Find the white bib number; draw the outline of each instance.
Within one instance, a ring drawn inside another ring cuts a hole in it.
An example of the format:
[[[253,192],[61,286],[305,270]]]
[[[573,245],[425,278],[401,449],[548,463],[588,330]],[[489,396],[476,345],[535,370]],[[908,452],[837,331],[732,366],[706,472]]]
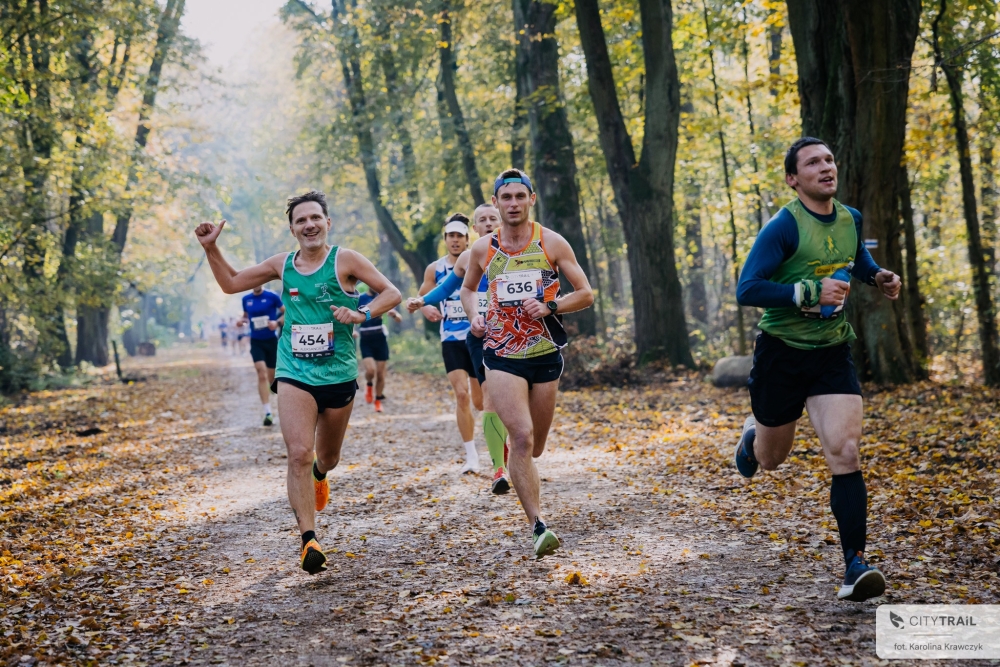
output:
[[[447,319],[452,320],[463,320],[468,319],[461,301],[458,299],[449,299],[444,302],[444,314]]]
[[[300,324],[291,326],[291,339],[293,356],[297,358],[314,358],[332,356],[334,352],[334,341],[333,324],[328,322],[320,324]]]
[[[535,298],[542,298],[543,294],[542,285],[542,275],[541,270],[529,270],[502,274],[498,275],[495,283],[498,300],[501,307],[516,306],[527,300]]]
[[[265,315],[261,316],[253,317],[250,321],[254,330],[260,330],[268,328],[269,317]]]
[[[488,293],[477,293],[477,310],[478,314],[485,316],[487,314],[489,306],[489,300]]]

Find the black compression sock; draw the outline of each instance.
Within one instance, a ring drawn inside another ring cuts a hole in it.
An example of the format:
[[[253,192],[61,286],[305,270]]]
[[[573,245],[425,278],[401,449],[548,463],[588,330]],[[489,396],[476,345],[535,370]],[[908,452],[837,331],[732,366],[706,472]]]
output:
[[[375,399],[381,400],[385,400],[385,396],[383,395],[379,395],[375,397],[377,398]]]
[[[312,472],[314,477],[317,481],[322,481],[326,479],[326,473],[320,473],[317,466],[317,462],[315,460],[314,463]]]
[[[371,382],[366,382],[366,386],[371,387],[373,386],[373,383]]]
[[[840,475],[833,475],[831,491],[831,509],[837,521],[842,547],[846,560],[849,554],[865,551],[867,528],[867,491],[861,470],[856,472]]]
[[[537,536],[543,534],[547,529],[546,524],[537,517],[535,517],[535,521],[534,525],[533,534]]]
[[[302,543],[303,547],[316,537],[315,531],[309,530],[311,531],[306,531],[301,535]]]

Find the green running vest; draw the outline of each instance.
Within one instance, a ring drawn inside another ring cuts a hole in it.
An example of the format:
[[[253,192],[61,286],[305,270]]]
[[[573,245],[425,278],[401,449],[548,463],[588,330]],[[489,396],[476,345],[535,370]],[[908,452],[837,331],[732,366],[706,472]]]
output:
[[[834,199],[836,219],[828,223],[820,221],[806,210],[798,198],[785,205],[796,221],[798,232],[798,245],[795,253],[781,264],[770,280],[782,284],[794,284],[803,280],[821,280],[855,260],[858,238],[853,215],[841,204]],[[799,307],[791,304],[787,307],[767,308],[759,324],[761,330],[780,339],[789,346],[800,349],[816,349],[830,347],[855,340],[856,336],[843,311],[828,319],[812,319],[805,317]]]
[[[346,293],[341,286],[336,271],[339,248],[333,245],[320,268],[309,274],[302,274],[293,263],[298,251],[287,253],[281,277],[283,287],[282,300],[285,307],[285,322],[279,342],[275,377],[293,379],[312,386],[332,385],[357,379],[356,345],[353,336],[353,325],[336,321],[330,308],[342,306],[357,310],[359,293]]]

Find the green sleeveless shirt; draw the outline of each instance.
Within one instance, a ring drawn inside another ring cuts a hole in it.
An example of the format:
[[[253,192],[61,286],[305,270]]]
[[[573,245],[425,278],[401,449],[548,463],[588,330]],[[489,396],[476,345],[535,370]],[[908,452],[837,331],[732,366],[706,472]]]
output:
[[[781,264],[770,280],[782,284],[794,284],[804,280],[821,280],[832,275],[836,270],[855,261],[858,237],[854,219],[849,210],[837,201],[833,202],[837,214],[834,221],[828,223],[820,221],[805,209],[797,197],[785,206],[795,220],[798,232],[798,245],[795,253]],[[827,319],[812,319],[806,316],[800,307],[792,306],[767,308],[759,324],[761,330],[780,339],[790,346],[801,349],[814,349],[830,347],[854,340],[856,336],[843,311]]]
[[[355,343],[353,337],[353,325],[340,323],[333,316],[330,306],[358,309],[358,292],[347,293],[340,284],[336,270],[339,247],[332,246],[323,264],[315,271],[305,275],[295,268],[294,259],[299,251],[287,253],[281,276],[283,287],[282,300],[285,307],[285,322],[279,342],[275,378],[288,378],[314,386],[328,385],[352,381],[357,378],[357,364]]]

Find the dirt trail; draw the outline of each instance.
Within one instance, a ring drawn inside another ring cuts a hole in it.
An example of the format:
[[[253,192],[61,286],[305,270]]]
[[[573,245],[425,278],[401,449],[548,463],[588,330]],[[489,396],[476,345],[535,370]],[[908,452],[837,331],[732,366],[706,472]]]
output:
[[[319,518],[318,535],[331,560],[329,572],[311,577],[298,570],[298,538],[285,494],[285,453],[279,429],[259,426],[253,372],[246,361],[202,354],[188,372],[158,382],[197,383],[201,394],[215,400],[187,408],[205,414],[192,438],[178,440],[178,456],[189,457],[190,472],[176,478],[166,499],[178,502],[158,540],[133,547],[137,561],[157,563],[145,580],[146,592],[131,597],[134,632],[97,664],[353,665],[358,664],[671,664],[742,665],[775,664],[875,664],[874,604],[841,604],[834,599],[841,552],[808,523],[786,541],[757,527],[743,531],[736,513],[717,506],[744,488],[724,465],[740,422],[741,398],[728,415],[688,402],[683,380],[641,395],[677,403],[673,414],[650,426],[649,446],[667,451],[666,458],[624,449],[612,436],[597,437],[634,406],[634,392],[569,392],[563,396],[547,452],[540,461],[546,515],[563,542],[563,550],[539,562],[530,558],[529,527],[513,494],[497,498],[488,493],[487,456],[481,441],[482,476],[458,476],[461,449],[444,376],[390,375],[385,413],[378,415],[362,402],[356,405],[340,466],[332,474],[332,502]],[[720,472],[708,481],[700,472],[706,461],[688,460],[685,452],[708,446]],[[795,540],[808,544],[811,556],[795,556]]]

